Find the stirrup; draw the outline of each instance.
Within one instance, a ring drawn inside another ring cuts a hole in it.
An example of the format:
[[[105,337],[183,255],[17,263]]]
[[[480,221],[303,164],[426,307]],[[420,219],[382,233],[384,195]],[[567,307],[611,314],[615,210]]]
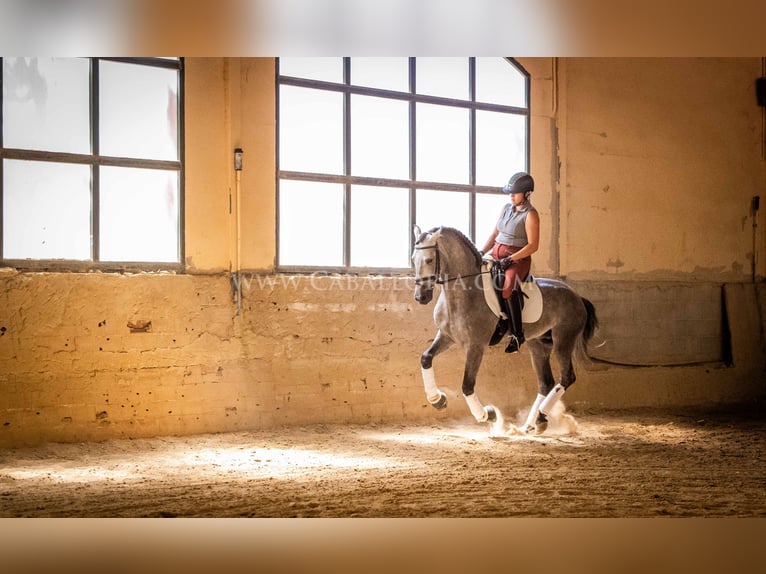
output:
[[[505,349],[505,353],[514,353],[519,351],[521,346],[524,341],[523,334],[519,337],[511,333],[509,342]]]
[[[509,320],[500,318],[495,330],[491,337],[489,342],[489,346],[493,346],[498,344],[502,339],[505,334],[508,330],[509,326]]]

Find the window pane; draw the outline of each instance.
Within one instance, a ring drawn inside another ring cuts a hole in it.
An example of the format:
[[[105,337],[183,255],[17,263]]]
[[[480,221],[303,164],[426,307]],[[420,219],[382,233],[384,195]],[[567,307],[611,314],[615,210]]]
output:
[[[342,58],[317,57],[284,57],[279,59],[279,71],[280,75],[339,83],[343,83],[343,62]]]
[[[417,130],[416,134],[417,144],[417,180],[426,181],[467,184],[469,179],[469,113],[467,109],[425,104],[417,104]]]
[[[351,266],[388,267],[408,267],[410,229],[409,218],[409,190],[396,188],[353,186],[351,204]]]
[[[410,243],[409,218],[424,228],[451,226],[468,235],[472,227],[482,240],[491,232],[508,197],[499,192],[511,174],[527,168],[528,115],[480,111],[471,99],[471,58],[416,58],[414,85],[418,95],[434,97],[427,102],[401,101],[395,98],[410,93],[410,57],[352,57],[350,61],[349,85],[344,84],[342,59],[282,59],[281,77],[291,76],[336,82],[332,90],[284,85],[279,86],[278,144],[279,171],[311,172],[321,184],[279,180],[279,264],[283,266],[305,266],[399,268],[408,266],[409,249],[399,248]],[[480,102],[527,109],[527,76],[507,58],[477,58],[475,94]],[[412,189],[384,187],[389,179],[432,188],[415,190],[415,205],[410,205]],[[368,185],[352,185],[350,192],[334,176],[344,174],[368,179]],[[310,254],[300,252],[305,242],[305,229],[312,229]],[[477,193],[472,184],[498,189],[497,193]],[[374,90],[390,90],[392,97]],[[321,249],[312,248],[319,241]]]
[[[353,57],[351,61],[351,83],[354,85],[378,88],[403,92],[409,92],[409,59],[405,57],[395,58],[371,57]]]
[[[401,179],[407,179],[409,175],[409,106],[407,102],[381,98],[351,95],[351,162],[353,175]]]
[[[482,245],[492,233],[496,226],[503,208],[510,200],[509,196],[501,193],[491,194],[482,193],[476,195],[475,205],[476,221],[476,238],[477,244]]]
[[[469,73],[468,58],[416,58],[416,89],[417,93],[465,100],[469,100]]]
[[[515,172],[526,170],[526,116],[482,111],[476,111],[476,184],[502,187]]]
[[[343,186],[339,184],[281,180],[279,192],[279,265],[336,266],[343,265],[343,213],[344,193]]]
[[[343,173],[343,95],[338,93],[282,85],[280,89],[279,116],[279,166],[280,170],[339,174]]]
[[[90,166],[28,161],[5,160],[3,164],[3,257],[10,259],[61,259],[90,260],[90,208],[91,170]]]
[[[100,151],[102,155],[178,161],[178,71],[149,67],[149,66],[104,61],[100,63]]]
[[[173,171],[111,167],[102,167],[100,174],[100,258],[104,261],[155,262],[179,262],[179,242],[178,238],[179,216],[178,173]]]
[[[88,60],[71,58],[3,58],[3,134],[5,147],[75,153],[90,153],[89,80],[90,69]]]
[[[416,205],[416,223],[424,230],[440,226],[454,227],[469,236],[469,194],[464,192],[453,192],[430,190],[417,190]]]
[[[492,103],[520,107],[527,107],[526,86],[526,78],[515,66],[503,58],[476,58],[476,99],[480,102]]]

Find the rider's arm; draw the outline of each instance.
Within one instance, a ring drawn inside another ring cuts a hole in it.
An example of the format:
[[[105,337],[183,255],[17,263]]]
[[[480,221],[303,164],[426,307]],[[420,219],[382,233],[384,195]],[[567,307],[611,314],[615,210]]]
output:
[[[530,210],[526,218],[525,225],[528,243],[523,247],[511,255],[511,259],[514,261],[530,256],[538,250],[539,246],[539,216],[537,210]]]
[[[498,230],[496,227],[486,242],[482,250],[481,249],[482,253],[489,253],[494,246],[496,238],[498,234]]]

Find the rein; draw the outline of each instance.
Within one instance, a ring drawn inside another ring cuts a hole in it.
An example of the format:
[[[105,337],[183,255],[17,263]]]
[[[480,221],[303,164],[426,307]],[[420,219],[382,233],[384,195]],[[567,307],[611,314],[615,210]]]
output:
[[[417,286],[425,282],[433,283],[441,285],[451,282],[466,278],[470,278],[489,273],[489,271],[479,271],[479,272],[467,275],[460,275],[450,278],[442,278],[440,272],[440,253],[437,245],[419,246],[415,245],[414,249],[419,250],[432,249],[436,249],[436,257],[435,274],[424,277],[415,277],[414,281]]]

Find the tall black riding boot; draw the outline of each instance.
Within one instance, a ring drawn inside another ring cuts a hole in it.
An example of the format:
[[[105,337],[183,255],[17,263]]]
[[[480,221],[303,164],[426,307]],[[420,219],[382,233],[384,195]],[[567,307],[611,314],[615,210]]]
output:
[[[495,289],[498,293],[498,299],[500,300],[503,313],[505,314],[505,318],[501,317],[498,321],[495,330],[490,339],[489,346],[493,346],[499,343],[508,330],[510,325],[510,317],[508,301],[499,295],[505,280],[505,273],[496,264],[492,269],[492,281]]]
[[[503,318],[501,317],[498,321],[496,328],[489,342],[489,346],[493,346],[499,343],[502,339],[505,334],[508,330],[510,321],[509,318]],[[505,308],[504,310],[507,316],[508,311]],[[502,306],[507,308],[507,303]]]
[[[508,301],[508,305],[510,312],[510,340],[505,350],[506,353],[513,353],[518,351],[525,340],[523,332],[522,319],[522,294],[514,288]]]

